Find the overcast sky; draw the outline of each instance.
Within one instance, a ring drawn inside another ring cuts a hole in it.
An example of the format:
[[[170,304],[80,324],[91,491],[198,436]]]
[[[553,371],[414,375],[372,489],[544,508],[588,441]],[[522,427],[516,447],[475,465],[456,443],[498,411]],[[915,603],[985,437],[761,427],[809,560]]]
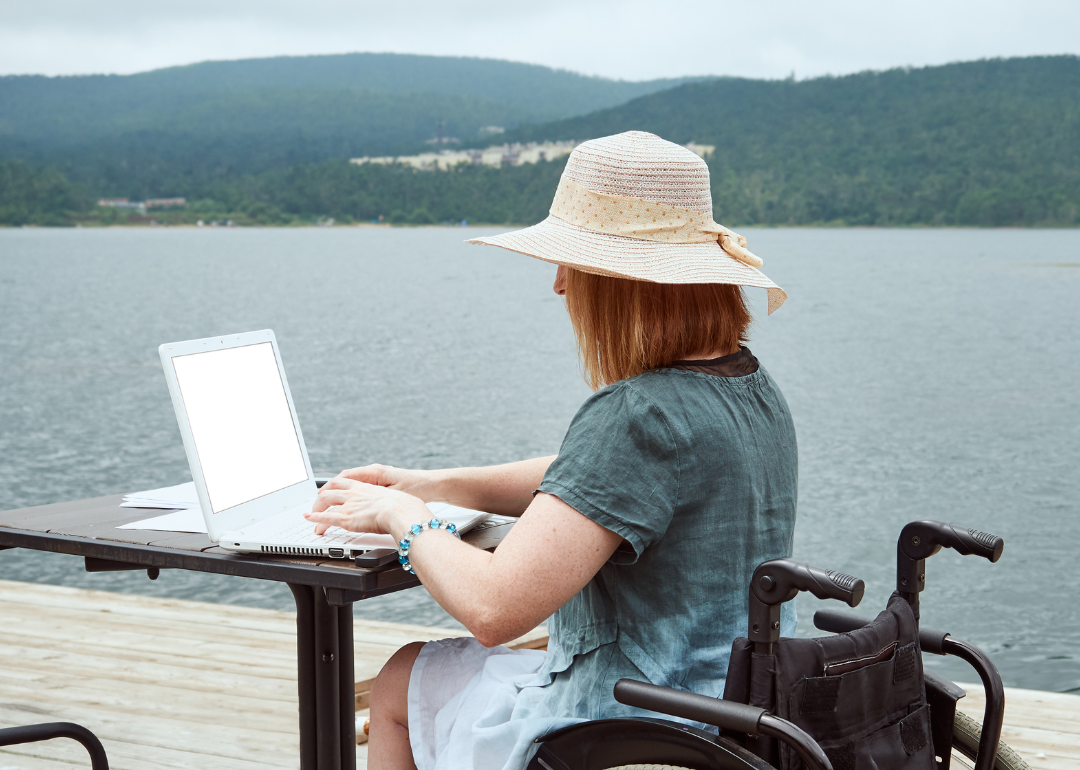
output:
[[[367,51],[473,56],[529,62],[615,78],[635,80],[684,75],[711,74],[767,78],[812,76],[993,57],[1080,53],[1080,0],[892,0],[888,2],[835,0],[663,0],[555,0],[527,3],[516,0],[302,0],[150,0],[0,0],[0,74],[128,73],[207,60]]]

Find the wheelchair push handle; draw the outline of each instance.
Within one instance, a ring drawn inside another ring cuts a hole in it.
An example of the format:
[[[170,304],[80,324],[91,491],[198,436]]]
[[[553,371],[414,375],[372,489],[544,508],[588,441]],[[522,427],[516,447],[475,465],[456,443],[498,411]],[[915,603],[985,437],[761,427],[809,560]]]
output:
[[[897,543],[897,588],[913,606],[917,607],[919,593],[925,589],[925,559],[935,554],[943,547],[951,548],[963,555],[978,555],[994,563],[1000,558],[1004,545],[1003,539],[994,535],[956,525],[933,520],[923,520],[910,523],[904,526]]]
[[[765,735],[785,743],[792,747],[810,770],[833,770],[829,759],[817,743],[803,730],[790,722],[770,715],[766,710],[740,703],[627,679],[620,679],[614,686],[614,696],[617,701],[626,705],[715,726],[723,730],[752,735]]]
[[[976,555],[987,559],[992,563],[997,562],[1003,551],[1004,542],[1002,538],[994,535],[958,525],[932,520],[924,520],[909,523],[902,530],[899,541],[899,547],[906,557],[913,560],[924,559],[934,554],[942,547],[952,548],[962,555]]]
[[[863,596],[866,585],[862,580],[846,574],[830,570],[825,570],[787,558],[764,561],[755,571],[752,581],[752,591],[756,599],[766,606],[774,606],[793,599],[799,591],[806,591],[821,599],[837,599],[852,607],[858,606]]]

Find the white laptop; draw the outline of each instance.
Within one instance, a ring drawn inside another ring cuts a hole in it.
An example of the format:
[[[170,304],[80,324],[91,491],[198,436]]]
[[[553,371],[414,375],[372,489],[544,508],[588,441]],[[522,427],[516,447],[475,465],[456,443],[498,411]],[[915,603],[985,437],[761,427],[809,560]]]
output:
[[[350,558],[375,548],[396,547],[390,535],[352,533],[334,526],[321,536],[314,535],[314,525],[302,517],[316,499],[317,489],[273,331],[261,331],[160,345],[159,351],[209,538],[223,548],[238,552]],[[455,523],[462,533],[486,519],[489,514],[442,504],[428,504],[435,516]]]

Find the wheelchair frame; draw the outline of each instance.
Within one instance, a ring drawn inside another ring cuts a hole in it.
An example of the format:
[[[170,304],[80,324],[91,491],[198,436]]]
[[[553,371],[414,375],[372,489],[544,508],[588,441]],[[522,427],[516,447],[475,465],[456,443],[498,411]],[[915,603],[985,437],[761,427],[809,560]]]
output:
[[[5,728],[0,729],[0,746],[8,746],[39,742],[60,738],[68,738],[79,742],[87,751],[90,757],[92,770],[108,770],[109,766],[106,754],[102,745],[96,736],[88,729],[78,724],[67,722],[55,722]]]

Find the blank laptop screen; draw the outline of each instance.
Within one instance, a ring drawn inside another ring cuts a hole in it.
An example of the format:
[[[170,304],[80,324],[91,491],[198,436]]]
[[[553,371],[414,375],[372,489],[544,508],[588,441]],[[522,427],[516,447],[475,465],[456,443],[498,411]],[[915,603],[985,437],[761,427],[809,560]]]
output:
[[[213,512],[217,513],[308,479],[303,455],[272,345],[267,342],[252,345],[174,357],[172,361]]]

